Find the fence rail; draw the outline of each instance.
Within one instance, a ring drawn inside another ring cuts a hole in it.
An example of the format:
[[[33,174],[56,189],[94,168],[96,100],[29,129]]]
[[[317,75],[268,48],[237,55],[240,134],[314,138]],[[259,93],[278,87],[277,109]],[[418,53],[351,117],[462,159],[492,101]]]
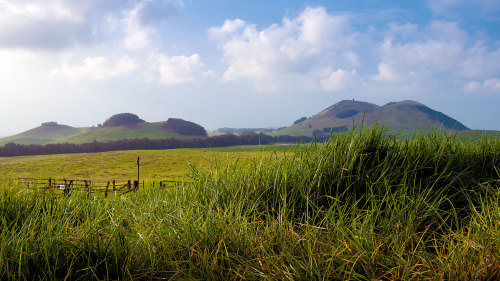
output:
[[[124,181],[110,180],[103,182],[95,182],[85,179],[72,179],[34,178],[17,178],[18,188],[51,190],[56,191],[61,191],[64,195],[68,195],[75,191],[86,192],[88,195],[98,193],[104,193],[105,198],[110,194],[125,194],[139,189],[141,184],[139,180],[130,180]],[[156,180],[147,180],[148,187],[156,187],[163,188],[171,186],[178,182],[183,182],[178,180]],[[142,183],[142,187],[145,188],[145,182],[143,179]]]

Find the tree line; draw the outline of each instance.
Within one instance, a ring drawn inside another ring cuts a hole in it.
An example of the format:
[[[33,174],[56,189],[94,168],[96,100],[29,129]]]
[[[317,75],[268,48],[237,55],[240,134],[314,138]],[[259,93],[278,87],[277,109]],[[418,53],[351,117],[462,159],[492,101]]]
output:
[[[233,134],[228,134],[209,137],[201,137],[181,139],[170,138],[164,139],[150,139],[146,138],[136,139],[131,139],[103,142],[99,142],[95,141],[90,143],[77,144],[69,143],[61,143],[41,145],[37,144],[31,144],[27,145],[23,144],[9,143],[0,148],[0,157],[35,155],[61,154],[70,153],[86,153],[101,152],[123,150],[131,150],[148,149],[152,150],[159,149],[192,148],[220,147],[238,145],[245,145],[270,144],[280,142],[294,143],[309,142],[314,138],[304,136],[300,137],[288,136],[270,136],[262,133],[258,134],[255,133],[238,136]]]

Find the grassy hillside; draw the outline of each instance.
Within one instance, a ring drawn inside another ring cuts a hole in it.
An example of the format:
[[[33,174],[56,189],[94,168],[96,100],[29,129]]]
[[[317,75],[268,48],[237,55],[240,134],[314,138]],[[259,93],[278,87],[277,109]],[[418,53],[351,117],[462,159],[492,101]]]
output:
[[[465,130],[467,131],[463,131],[457,132],[457,135],[464,138],[474,138],[478,139],[486,137],[487,138],[500,138],[500,131],[486,130]]]
[[[327,143],[297,146],[292,154],[274,160],[267,155],[232,164],[215,160],[211,169],[192,169],[188,181],[169,188],[143,189],[130,195],[90,198],[77,194],[59,198],[48,193],[19,189],[13,181],[5,180],[0,183],[0,218],[2,225],[0,236],[0,280],[119,279],[244,280],[498,280],[500,276],[500,178],[500,139],[490,139],[464,142],[448,135],[434,133],[401,140],[389,133],[375,128],[343,134]]]
[[[22,133],[8,137],[0,138],[0,146],[10,142],[14,142],[20,144],[40,144],[42,145],[51,143],[57,139],[62,139],[75,137],[82,134],[85,134],[92,130],[92,128],[76,128],[64,125],[46,126],[43,125]]]
[[[433,127],[451,131],[458,130],[467,130],[468,128],[454,119],[440,112],[435,111],[417,102],[409,100],[389,103],[383,106],[379,106],[371,103],[359,101],[344,100],[329,107],[315,115],[299,123],[277,132],[269,133],[273,135],[311,136],[317,130],[321,131],[321,134],[345,130],[349,130],[355,125],[359,127],[362,124],[369,126],[377,122],[391,128],[393,131],[403,131],[410,132],[416,130],[430,131]]]
[[[81,134],[75,135],[57,139],[56,142],[62,143],[66,142],[73,143],[86,143],[95,141],[104,142],[122,139],[145,138],[156,139],[176,137],[183,137],[173,133],[169,133],[163,130],[156,128],[165,122],[150,123],[144,122],[138,124],[132,128],[123,126],[111,127],[102,127],[93,129]]]
[[[45,125],[38,127],[16,135],[4,138],[0,138],[0,145],[12,142],[20,144],[39,144],[62,143],[87,143],[95,141],[102,142],[119,140],[123,139],[146,138],[154,139],[173,138],[185,138],[191,136],[180,133],[176,133],[175,130],[166,130],[165,126],[168,121],[150,123],[141,121],[142,122],[129,125],[117,126],[105,126],[97,128],[96,127],[76,128],[64,125],[60,125],[56,123],[49,126]],[[188,121],[180,120],[184,122]]]

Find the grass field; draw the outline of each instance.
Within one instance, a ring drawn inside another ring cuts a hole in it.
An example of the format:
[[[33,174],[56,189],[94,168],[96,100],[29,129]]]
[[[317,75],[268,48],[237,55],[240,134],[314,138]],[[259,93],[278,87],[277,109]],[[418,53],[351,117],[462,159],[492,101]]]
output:
[[[0,158],[0,174],[14,178],[46,178],[50,177],[60,179],[88,179],[93,181],[122,180],[135,179],[137,174],[136,160],[138,155],[141,159],[140,170],[141,179],[152,179],[181,178],[189,172],[191,164],[201,168],[208,168],[212,166],[215,158],[225,162],[242,161],[257,157],[265,158],[282,157],[284,152],[294,149],[290,146],[271,145],[263,146],[240,146],[220,148],[188,149],[120,151],[97,153],[69,154],[34,156],[12,157]]]
[[[75,195],[64,197],[16,188],[16,182],[8,178],[1,181],[0,216],[2,227],[0,235],[0,280],[62,279],[73,280],[157,280],[390,280],[499,280],[500,273],[500,140],[487,138],[465,142],[451,136],[433,132],[403,140],[380,128],[374,127],[340,135],[324,144],[303,145],[291,148],[278,147],[279,152],[263,152],[255,147],[231,148],[217,152],[190,149],[188,153],[206,153],[211,156],[210,165],[190,168],[187,182],[163,189],[144,189],[129,195],[104,198]],[[245,161],[226,161],[224,157],[245,159]],[[280,149],[293,149],[286,154]],[[17,159],[7,159],[3,164]]]

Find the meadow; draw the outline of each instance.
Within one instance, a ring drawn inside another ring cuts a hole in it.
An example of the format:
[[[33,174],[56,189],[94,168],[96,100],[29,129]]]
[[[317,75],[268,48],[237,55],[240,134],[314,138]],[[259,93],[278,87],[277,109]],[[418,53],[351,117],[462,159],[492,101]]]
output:
[[[190,161],[186,181],[167,188],[150,188],[122,196],[88,198],[78,194],[64,197],[49,193],[17,188],[14,177],[4,176],[0,189],[0,202],[2,230],[0,236],[0,280],[60,279],[73,280],[91,279],[110,280],[122,279],[223,280],[476,280],[499,280],[500,273],[500,140],[492,138],[461,140],[454,136],[439,132],[431,132],[402,139],[383,128],[375,126],[340,134],[325,143],[312,143],[267,151],[257,147],[231,148],[225,151],[189,150],[193,153],[206,153],[199,163],[191,160],[175,160],[174,154],[158,151],[139,153],[166,153],[150,166],[160,166],[149,174],[170,177],[172,173],[164,173],[161,163],[171,161]],[[15,165],[28,165],[20,159],[3,159],[0,167],[9,167],[12,176]],[[63,163],[65,155],[36,157],[42,163]],[[116,163],[126,163],[139,152],[132,150],[125,160]],[[67,169],[74,173],[85,166],[81,163]],[[97,155],[69,155],[73,157],[101,157]],[[179,157],[191,153],[180,149]],[[91,164],[98,165],[100,159],[94,158]],[[112,154],[101,154],[108,161]],[[44,170],[39,172],[46,175],[53,171]],[[60,164],[61,170],[68,165]]]
[[[181,179],[190,171],[190,166],[194,165],[200,168],[210,168],[214,163],[215,159],[226,162],[243,161],[257,157],[265,158],[282,157],[294,148],[284,145],[249,145],[243,146],[191,149],[145,150],[114,151],[110,152],[49,155],[10,157],[0,157],[0,174],[10,178],[47,178],[86,179],[99,182],[115,179],[124,180],[135,179],[137,175],[137,169],[136,158],[140,156],[140,176],[141,180]]]

